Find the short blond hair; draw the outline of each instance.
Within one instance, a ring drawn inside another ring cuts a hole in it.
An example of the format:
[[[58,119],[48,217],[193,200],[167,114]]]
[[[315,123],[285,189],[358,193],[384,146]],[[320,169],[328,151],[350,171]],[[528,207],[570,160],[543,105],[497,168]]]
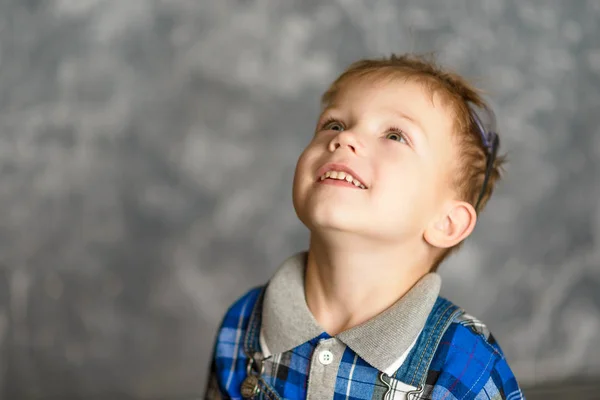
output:
[[[351,83],[365,78],[378,79],[403,78],[421,83],[432,95],[438,92],[454,115],[454,131],[460,157],[453,184],[458,196],[473,205],[479,213],[485,207],[493,192],[496,184],[501,178],[506,156],[496,157],[490,169],[485,189],[482,194],[487,165],[488,153],[471,110],[473,106],[482,109],[491,109],[477,89],[461,76],[438,65],[432,56],[406,54],[377,59],[363,59],[352,64],[336,79],[322,96],[321,102],[323,107],[331,105],[340,90]],[[442,252],[432,265],[431,270],[436,271],[443,260],[460,247],[461,243]]]

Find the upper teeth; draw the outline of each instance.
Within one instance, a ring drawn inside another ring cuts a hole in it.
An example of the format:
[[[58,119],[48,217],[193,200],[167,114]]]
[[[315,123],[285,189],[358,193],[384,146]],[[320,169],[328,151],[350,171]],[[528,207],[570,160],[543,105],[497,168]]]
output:
[[[353,177],[353,176],[346,172],[340,171],[328,171],[320,177],[321,181],[327,178],[342,180],[344,180],[355,185],[356,186],[362,189],[366,189],[366,187],[359,181]]]

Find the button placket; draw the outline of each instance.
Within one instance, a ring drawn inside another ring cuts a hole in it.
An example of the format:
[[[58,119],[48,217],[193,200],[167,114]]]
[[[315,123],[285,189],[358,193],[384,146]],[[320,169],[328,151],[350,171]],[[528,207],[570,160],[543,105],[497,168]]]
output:
[[[333,398],[336,379],[340,362],[346,346],[342,342],[335,338],[323,339],[318,342],[311,357],[311,365],[308,379],[307,400],[321,400],[327,398]]]

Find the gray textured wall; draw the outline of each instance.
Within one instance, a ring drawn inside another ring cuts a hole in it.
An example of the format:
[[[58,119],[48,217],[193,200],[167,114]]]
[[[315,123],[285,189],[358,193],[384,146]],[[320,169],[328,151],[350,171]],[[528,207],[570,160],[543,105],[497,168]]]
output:
[[[437,51],[441,61],[472,78],[490,93],[496,107],[504,148],[511,155],[507,176],[467,246],[443,268],[445,294],[487,322],[497,335],[521,381],[531,383],[600,373],[600,79],[600,1],[371,1],[345,0],[332,1],[134,0],[4,0],[0,2],[0,389],[3,398],[116,398],[117,394],[140,398],[180,397],[201,392],[216,325],[228,305],[248,288],[265,281],[285,257],[306,247],[307,232],[295,218],[291,202],[291,181],[295,161],[313,131],[319,95],[344,66],[358,58],[407,51]]]

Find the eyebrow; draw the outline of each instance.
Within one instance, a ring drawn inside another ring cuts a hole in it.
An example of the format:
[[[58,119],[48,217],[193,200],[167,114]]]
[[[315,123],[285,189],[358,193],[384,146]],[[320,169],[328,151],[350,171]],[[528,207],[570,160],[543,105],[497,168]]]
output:
[[[397,110],[394,110],[393,113],[397,116],[403,119],[407,120],[418,128],[426,139],[428,138],[427,132],[424,128],[422,124],[416,119],[412,117],[409,115]]]

